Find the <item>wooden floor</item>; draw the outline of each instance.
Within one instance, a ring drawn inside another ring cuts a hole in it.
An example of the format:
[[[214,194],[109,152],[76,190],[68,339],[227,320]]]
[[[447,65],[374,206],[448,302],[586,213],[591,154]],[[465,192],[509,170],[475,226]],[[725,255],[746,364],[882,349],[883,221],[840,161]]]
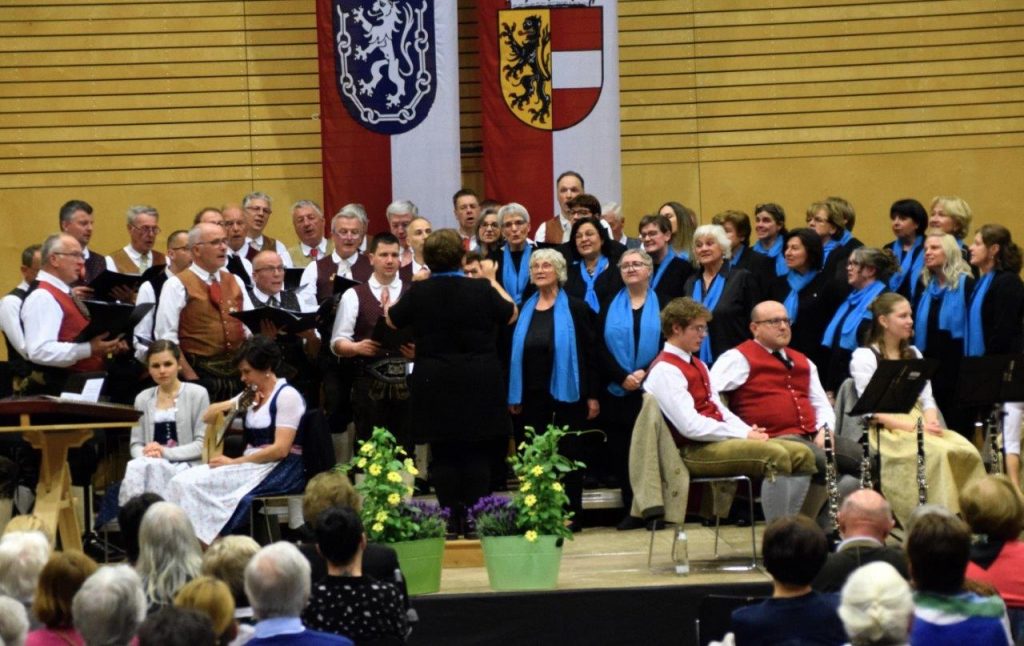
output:
[[[722,526],[719,545],[720,560],[713,562],[715,529],[689,523],[686,528],[691,573],[685,576],[676,574],[670,550],[675,529],[669,528],[655,532],[654,554],[651,566],[654,570],[648,569],[647,560],[650,533],[645,530],[620,531],[605,527],[585,529],[564,545],[559,577],[558,590],[590,589],[742,582],[768,582],[770,577],[760,568],[746,572],[718,571],[709,568],[749,562],[751,540],[749,527]],[[442,571],[441,594],[484,593],[490,591],[485,567],[447,567]],[[754,529],[759,550],[764,526],[761,522]]]

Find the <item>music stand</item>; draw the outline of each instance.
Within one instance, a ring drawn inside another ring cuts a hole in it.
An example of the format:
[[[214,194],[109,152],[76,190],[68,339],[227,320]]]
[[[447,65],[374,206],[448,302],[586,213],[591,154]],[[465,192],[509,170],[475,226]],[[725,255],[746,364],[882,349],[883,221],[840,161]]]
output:
[[[913,408],[927,382],[938,369],[939,361],[935,359],[913,359],[909,360],[880,360],[876,370],[866,388],[850,412],[851,415],[865,416],[865,433],[863,437],[865,453],[869,452],[869,436],[867,418],[877,414],[905,414]],[[881,425],[875,423],[877,439],[875,462],[878,478],[877,490],[881,493]]]
[[[994,466],[998,466],[999,454],[1003,452],[994,441],[1002,435],[1003,417],[1002,407],[1004,403],[1024,401],[1024,355],[1004,355],[965,357],[961,360],[960,373],[957,385],[957,398],[964,407],[975,407],[979,409],[977,426],[982,425],[982,410],[989,409],[990,424],[985,431],[985,440],[992,452],[991,459]],[[995,424],[998,432],[995,436],[988,436],[992,429],[991,424]]]

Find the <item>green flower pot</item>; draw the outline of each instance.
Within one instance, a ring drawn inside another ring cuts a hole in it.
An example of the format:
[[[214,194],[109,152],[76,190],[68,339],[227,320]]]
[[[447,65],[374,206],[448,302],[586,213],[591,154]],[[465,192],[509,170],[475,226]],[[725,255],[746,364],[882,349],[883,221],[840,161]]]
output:
[[[417,595],[439,592],[444,548],[444,537],[399,542],[388,544],[395,550],[410,595]]]
[[[511,536],[481,537],[481,543],[491,589],[502,591],[521,590],[554,589],[557,585],[562,549],[563,539],[553,535],[540,535],[535,542],[530,542],[522,535]]]

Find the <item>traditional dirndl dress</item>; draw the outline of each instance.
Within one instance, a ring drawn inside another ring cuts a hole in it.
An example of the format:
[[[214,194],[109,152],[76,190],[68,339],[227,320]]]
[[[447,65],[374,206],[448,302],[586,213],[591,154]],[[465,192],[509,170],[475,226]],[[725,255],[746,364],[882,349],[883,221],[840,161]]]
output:
[[[230,533],[246,517],[254,497],[271,493],[300,493],[304,486],[304,467],[301,445],[293,443],[290,454],[279,462],[233,464],[210,469],[208,465],[197,466],[180,473],[171,480],[168,489],[168,499],[182,507],[190,519],[200,541],[209,545],[218,535]],[[258,428],[251,426],[252,411],[247,412],[244,427],[246,446],[244,454],[249,455],[268,445],[273,443],[277,416],[277,399],[284,387],[289,387],[284,379],[278,379],[278,384],[268,404],[270,423]]]
[[[144,493],[154,493],[166,498],[166,493],[170,480],[179,473],[190,468],[191,463],[186,461],[173,462],[164,458],[155,458],[142,456],[128,461],[124,478],[120,486],[118,501],[122,506],[134,496]],[[154,427],[152,440],[166,447],[177,447],[178,441],[176,419],[177,407],[169,409],[156,410],[153,416]]]

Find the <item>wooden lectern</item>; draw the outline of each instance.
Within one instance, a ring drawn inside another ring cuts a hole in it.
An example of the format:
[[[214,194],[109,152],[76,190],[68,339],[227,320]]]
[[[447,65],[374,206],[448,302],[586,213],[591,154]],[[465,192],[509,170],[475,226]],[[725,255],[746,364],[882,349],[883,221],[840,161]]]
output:
[[[82,532],[75,515],[71,491],[71,477],[67,461],[68,449],[82,446],[97,429],[132,428],[142,413],[129,406],[70,401],[47,397],[27,397],[0,400],[0,432],[20,432],[28,443],[42,453],[34,513],[45,523],[48,536],[53,545],[58,537],[63,550],[82,550]]]

